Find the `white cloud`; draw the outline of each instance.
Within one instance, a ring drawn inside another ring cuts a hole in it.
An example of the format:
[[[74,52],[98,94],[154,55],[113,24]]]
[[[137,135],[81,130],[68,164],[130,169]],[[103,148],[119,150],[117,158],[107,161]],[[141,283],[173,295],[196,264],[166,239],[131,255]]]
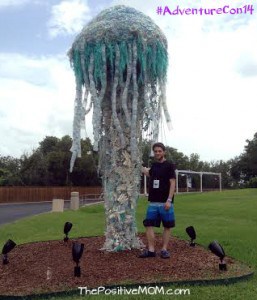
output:
[[[19,156],[25,151],[29,151],[38,146],[38,142],[42,140],[47,135],[61,136],[72,133],[73,106],[75,91],[75,87],[73,73],[69,65],[68,58],[64,57],[45,57],[32,59],[28,57],[17,54],[0,54],[0,59],[2,68],[0,71],[0,137],[1,141],[0,148],[0,154],[7,155]]]
[[[72,0],[70,1],[63,1],[56,5],[52,6],[51,18],[48,23],[49,33],[52,38],[56,37],[60,35],[70,35],[79,32],[85,24],[90,18],[90,9],[88,5],[87,6],[87,1],[77,0]]]
[[[252,139],[253,135],[257,130],[257,122],[255,117],[257,92],[254,87],[257,77],[250,69],[252,77],[243,78],[236,68],[239,64],[242,71],[243,63],[254,61],[256,47],[252,39],[253,32],[250,26],[243,25],[235,30],[200,32],[189,31],[189,38],[186,33],[173,40],[171,50],[171,67],[169,71],[169,86],[168,90],[169,108],[173,117],[174,130],[169,135],[168,142],[187,154],[194,152],[200,153],[202,159],[208,160],[219,159],[228,159],[242,153],[246,138]],[[257,33],[257,27],[255,27],[255,36]]]

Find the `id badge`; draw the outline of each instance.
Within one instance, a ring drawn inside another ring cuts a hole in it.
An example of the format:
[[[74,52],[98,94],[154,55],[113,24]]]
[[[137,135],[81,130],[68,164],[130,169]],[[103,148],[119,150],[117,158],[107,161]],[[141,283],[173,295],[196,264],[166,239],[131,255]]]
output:
[[[158,189],[159,187],[159,185],[160,181],[158,180],[153,180],[153,187],[154,189]]]

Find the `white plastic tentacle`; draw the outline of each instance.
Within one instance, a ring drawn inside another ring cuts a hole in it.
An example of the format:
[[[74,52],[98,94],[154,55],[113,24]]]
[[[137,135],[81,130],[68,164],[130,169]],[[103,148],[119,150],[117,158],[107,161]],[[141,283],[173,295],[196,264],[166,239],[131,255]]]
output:
[[[73,139],[72,146],[70,150],[72,153],[72,155],[70,163],[70,172],[72,172],[76,158],[81,156],[81,120],[83,113],[84,115],[84,110],[82,104],[82,86],[77,77],[76,82],[76,94],[74,110],[73,131]]]
[[[131,78],[132,72],[132,53],[131,44],[128,44],[128,56],[127,69],[127,73],[126,80],[121,100],[122,100],[122,108],[124,112],[126,122],[129,127],[131,126],[131,117],[128,108],[127,104],[128,98],[128,89],[130,85]]]
[[[95,125],[96,134],[95,143],[98,145],[100,140],[101,132],[101,126],[103,113],[102,110],[102,103],[105,95],[107,84],[107,74],[106,55],[106,49],[104,44],[103,44],[101,49],[102,55],[102,59],[103,63],[102,68],[101,90],[99,95],[98,98],[97,105],[99,106],[97,110],[97,114],[98,113],[95,119],[96,124]],[[98,149],[98,146],[97,147],[94,148]],[[94,134],[95,136],[95,131]]]
[[[93,100],[89,92],[90,90],[90,86],[88,76],[89,70],[86,70],[85,63],[85,56],[83,50],[81,53],[81,63],[83,74],[83,76],[85,84],[85,88],[84,95],[83,104],[85,111],[85,115],[86,115],[91,111],[93,104]],[[90,97],[90,101],[89,106],[88,104],[88,100]],[[88,107],[86,106],[88,105]]]
[[[162,103],[158,102],[155,113],[153,123],[153,141],[156,142],[158,141],[159,133],[159,125],[161,113],[161,104]]]
[[[153,121],[154,117],[154,113],[152,108],[149,103],[149,95],[151,91],[150,90],[148,85],[148,81],[147,74],[145,74],[145,83],[143,87],[143,91],[144,103],[145,112],[147,115],[149,123],[151,123]]]
[[[124,148],[125,146],[125,140],[123,132],[117,115],[117,104],[116,102],[117,90],[119,75],[119,67],[120,55],[120,51],[118,46],[116,43],[115,50],[115,56],[116,54],[115,61],[115,70],[114,79],[113,83],[111,100],[112,104],[112,112],[113,122],[119,134],[120,139],[121,143],[121,147]]]
[[[166,121],[168,129],[171,130],[172,128],[172,124],[170,115],[168,109],[166,99],[166,84],[162,79],[160,86],[160,91],[161,105],[163,109],[164,114]]]
[[[133,92],[132,108],[131,127],[131,151],[132,163],[135,163],[137,160],[137,142],[136,138],[137,126],[137,117],[138,97],[138,93],[137,74],[137,46],[135,41],[133,41],[133,47],[132,54],[133,52],[132,72]]]
[[[100,112],[99,98],[97,94],[97,91],[95,85],[93,73],[94,63],[94,56],[92,52],[90,56],[89,71],[88,69],[89,77],[89,81],[91,97],[91,103],[92,101],[94,106],[93,109],[93,126],[94,140],[93,147],[94,151],[97,151],[98,150],[99,132],[97,129],[97,124],[96,120],[98,119]]]
[[[86,70],[85,63],[85,57],[83,49],[82,47],[80,56],[81,58],[81,64],[83,76],[85,88],[84,91],[83,104],[85,111],[85,115],[89,112],[92,107],[91,102],[89,108],[87,108],[87,104],[89,96],[89,90],[90,90],[88,78],[87,73],[88,75],[88,70]]]

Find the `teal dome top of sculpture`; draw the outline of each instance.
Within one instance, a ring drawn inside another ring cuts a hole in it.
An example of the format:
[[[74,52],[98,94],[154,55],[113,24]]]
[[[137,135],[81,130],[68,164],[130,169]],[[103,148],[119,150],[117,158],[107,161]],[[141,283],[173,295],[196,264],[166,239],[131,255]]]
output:
[[[103,42],[107,43],[116,41],[117,42],[133,40],[135,38],[142,38],[146,44],[156,44],[156,42],[160,42],[165,47],[167,47],[167,40],[160,28],[155,24],[151,18],[133,8],[122,5],[118,5],[107,9],[103,11],[89,22],[82,30],[75,40],[73,47],[76,47],[80,43],[92,43]]]
[[[159,79],[165,80],[167,71],[168,64],[167,41],[165,36],[159,27],[153,22],[151,18],[133,8],[120,5],[104,10],[98,15],[82,29],[81,33],[76,37],[69,52],[70,60],[76,76],[80,81],[82,85],[86,82],[82,75],[84,73],[88,73],[90,61],[90,55],[94,54],[94,80],[97,86],[101,86],[103,72],[104,62],[102,58],[102,46],[104,45],[106,49],[106,60],[108,67],[113,74],[114,70],[116,45],[118,45],[120,54],[119,67],[120,73],[125,72],[129,61],[128,47],[136,41],[138,66],[138,83],[144,84],[148,82],[154,82]],[[148,76],[145,76],[147,72]]]

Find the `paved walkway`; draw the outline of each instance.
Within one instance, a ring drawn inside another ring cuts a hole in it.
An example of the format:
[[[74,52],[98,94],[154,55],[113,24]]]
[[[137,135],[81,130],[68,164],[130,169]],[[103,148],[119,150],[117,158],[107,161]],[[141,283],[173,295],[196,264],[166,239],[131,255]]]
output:
[[[6,204],[0,204],[0,226],[7,223],[10,223],[22,218],[35,215],[46,212],[50,212],[52,208],[52,202],[38,202],[36,203],[28,203]],[[70,201],[65,201],[64,208],[67,209],[70,207]],[[93,204],[99,201],[97,200],[93,201],[91,201],[87,204]],[[87,205],[86,202],[85,205]]]

